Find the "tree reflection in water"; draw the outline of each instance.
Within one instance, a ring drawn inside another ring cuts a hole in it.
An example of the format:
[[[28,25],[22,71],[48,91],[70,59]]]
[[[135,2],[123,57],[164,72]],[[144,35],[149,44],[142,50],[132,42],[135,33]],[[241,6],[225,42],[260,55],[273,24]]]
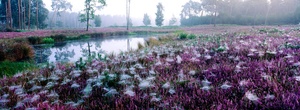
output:
[[[81,58],[85,59],[89,56],[97,56],[97,54],[109,54],[111,53],[118,54],[123,51],[127,51],[131,49],[136,49],[138,48],[137,44],[140,42],[142,45],[145,41],[143,40],[152,36],[143,35],[145,36],[134,37],[124,36],[110,36],[112,37],[93,39],[95,38],[84,40],[71,41],[69,42],[61,43],[46,47],[40,46],[34,46],[35,48],[36,54],[36,58],[35,59],[37,63],[58,62],[75,62],[79,60]]]

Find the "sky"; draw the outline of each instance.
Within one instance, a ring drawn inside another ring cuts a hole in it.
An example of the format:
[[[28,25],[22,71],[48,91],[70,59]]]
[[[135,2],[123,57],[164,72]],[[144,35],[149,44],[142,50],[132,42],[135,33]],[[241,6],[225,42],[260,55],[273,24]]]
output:
[[[190,0],[131,0],[131,12],[130,16],[134,18],[143,18],[144,14],[147,13],[151,18],[155,18],[155,14],[157,10],[156,6],[160,1],[164,7],[164,12],[165,20],[167,20],[171,19],[173,15],[177,18],[179,19],[180,17],[180,13],[182,9],[182,5],[183,5]],[[98,14],[105,15],[121,15],[125,16],[126,12],[126,0],[106,0],[107,4],[108,5],[101,10],[97,12]],[[83,10],[84,6],[84,0],[68,0],[73,6],[73,7],[72,11],[77,12]],[[43,0],[46,6],[50,11],[51,9],[51,0]]]

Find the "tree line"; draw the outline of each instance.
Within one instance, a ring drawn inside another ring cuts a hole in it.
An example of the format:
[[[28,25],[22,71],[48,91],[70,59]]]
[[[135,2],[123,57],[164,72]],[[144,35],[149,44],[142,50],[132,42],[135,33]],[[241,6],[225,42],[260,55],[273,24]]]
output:
[[[50,12],[46,9],[44,4],[42,0],[1,0],[0,9],[0,24],[5,24],[7,28],[24,29],[29,29],[33,28],[40,29],[46,28],[47,26],[44,22],[47,18],[48,12]]]
[[[300,20],[300,0],[206,0],[194,1],[190,0],[190,1],[186,3],[183,7],[181,14],[181,25],[188,26],[204,24],[228,24],[249,25],[271,25],[294,24],[299,24]]]

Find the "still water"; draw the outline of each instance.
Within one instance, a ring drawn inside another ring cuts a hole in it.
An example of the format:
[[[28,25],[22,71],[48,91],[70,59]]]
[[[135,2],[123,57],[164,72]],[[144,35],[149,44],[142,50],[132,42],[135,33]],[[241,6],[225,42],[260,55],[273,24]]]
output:
[[[98,54],[99,53],[104,54],[108,54],[112,53],[117,54],[123,51],[127,51],[130,49],[137,49],[138,47],[138,43],[144,44],[145,40],[146,39],[150,37],[155,37],[158,35],[138,35],[134,36],[113,36],[102,38],[94,38],[82,40],[71,41],[62,43],[58,43],[54,45],[34,45],[36,58],[35,59],[36,63],[40,63],[63,62],[74,62],[78,61],[81,57],[84,58],[89,55],[88,46],[89,44],[90,46],[90,52]]]

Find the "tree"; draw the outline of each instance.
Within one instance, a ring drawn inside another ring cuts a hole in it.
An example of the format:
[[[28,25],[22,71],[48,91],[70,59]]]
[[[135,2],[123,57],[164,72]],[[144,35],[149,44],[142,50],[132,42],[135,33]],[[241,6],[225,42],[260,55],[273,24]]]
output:
[[[61,12],[63,12],[67,10],[72,10],[72,6],[70,2],[68,2],[65,0],[52,0],[52,4],[51,6],[54,13],[51,20],[51,24],[52,24],[53,24],[53,20],[57,20],[55,19],[57,15],[58,16],[60,17],[61,16]],[[52,25],[51,25],[51,27],[54,26]]]
[[[177,21],[177,18],[173,15],[174,16],[170,19],[169,24],[171,26],[175,25]]]
[[[29,6],[28,11],[28,31],[30,28],[30,23],[31,19],[30,21],[31,13],[31,0],[28,0],[28,8]]]
[[[105,6],[106,6],[106,4],[105,0],[85,0],[85,9],[83,11],[85,12],[82,14],[80,14],[80,19],[81,17],[80,21],[82,22],[86,22],[86,31],[88,31],[90,23],[89,25],[89,22],[90,20],[94,19],[95,15],[96,14],[94,14],[96,10],[95,8],[100,9]],[[98,4],[99,3],[101,4]]]
[[[126,3],[126,14],[127,26],[127,30],[129,30],[130,23],[131,21],[130,16],[130,1],[132,0],[127,0]],[[131,24],[132,24],[133,23],[131,23]]]
[[[149,16],[147,15],[149,14],[144,14],[143,22],[145,26],[147,26],[151,24],[151,21]]]
[[[162,12],[164,9],[162,4],[160,2],[157,6],[156,20],[154,21],[156,21],[156,25],[158,26],[162,26],[163,25],[164,17],[163,13]]]
[[[100,15],[96,15],[95,18],[94,22],[95,26],[96,27],[100,27],[101,25],[101,21],[102,23]]]

